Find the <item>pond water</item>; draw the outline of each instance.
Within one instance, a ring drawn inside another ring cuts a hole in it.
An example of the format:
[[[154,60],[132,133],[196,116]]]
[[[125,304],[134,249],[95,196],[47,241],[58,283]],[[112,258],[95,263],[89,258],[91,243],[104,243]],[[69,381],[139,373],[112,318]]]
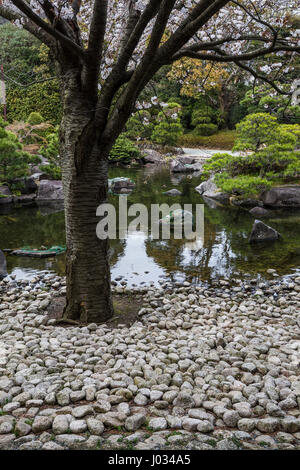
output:
[[[247,210],[234,207],[222,207],[205,204],[204,244],[201,240],[191,242],[186,240],[152,240],[148,233],[139,232],[130,233],[125,240],[111,240],[111,267],[113,280],[122,276],[127,280],[129,285],[139,285],[143,283],[156,283],[164,279],[175,281],[189,280],[193,282],[210,281],[218,279],[250,275],[254,277],[268,277],[266,270],[273,267],[280,274],[289,274],[300,268],[300,211],[275,211],[267,223],[279,231],[283,239],[269,244],[250,245],[248,239],[254,219]],[[0,249],[14,249],[26,246],[38,248],[42,246],[64,245],[64,213],[57,209],[41,207],[22,207],[2,208],[0,215]],[[149,168],[137,169],[127,169],[111,168],[109,178],[120,176],[130,177],[136,184],[134,191],[128,198],[128,205],[135,203],[143,203],[149,208],[152,203],[169,203],[191,204],[204,203],[201,197],[194,189],[201,181],[200,176],[174,176],[166,169]],[[65,265],[64,255],[60,255],[55,258],[39,259],[16,257],[7,255],[8,272],[14,274],[17,278],[33,276],[37,271],[50,270],[64,275]],[[165,196],[163,192],[176,187],[182,192],[181,196],[173,197]],[[119,197],[111,194],[109,199],[116,205]]]

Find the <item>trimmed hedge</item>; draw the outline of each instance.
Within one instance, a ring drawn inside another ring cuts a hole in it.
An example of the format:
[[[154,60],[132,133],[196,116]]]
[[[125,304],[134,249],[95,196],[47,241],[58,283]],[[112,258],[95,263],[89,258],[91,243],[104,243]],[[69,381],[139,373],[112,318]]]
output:
[[[192,133],[183,135],[179,137],[177,142],[179,146],[183,147],[192,148],[204,147],[205,148],[231,150],[234,144],[235,139],[236,135],[235,131],[231,130],[225,130],[223,131],[219,131],[218,133],[211,136],[202,136],[196,135]]]
[[[60,101],[59,84],[57,80],[53,80],[34,84],[27,88],[12,88],[7,91],[7,119],[9,122],[18,121],[26,121],[28,117],[31,113],[40,113],[46,121],[50,121],[54,126],[60,123],[62,115],[62,110]]]

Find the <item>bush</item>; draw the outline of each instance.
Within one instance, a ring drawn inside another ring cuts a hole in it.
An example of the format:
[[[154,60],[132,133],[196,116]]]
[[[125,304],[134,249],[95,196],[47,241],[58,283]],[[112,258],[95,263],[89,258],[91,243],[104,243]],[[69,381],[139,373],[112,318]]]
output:
[[[299,134],[299,128],[294,126],[289,126],[279,125],[276,118],[262,113],[247,116],[238,126],[238,137],[234,149],[239,148],[243,150],[256,149],[256,151],[248,154],[235,156],[228,154],[216,154],[211,158],[207,162],[203,167],[204,173],[209,176],[214,175],[215,182],[223,191],[236,194],[251,195],[268,188],[276,182],[283,182],[287,179],[294,179],[299,177],[300,173],[300,152],[296,150]]]
[[[152,134],[152,140],[157,143],[164,146],[173,146],[177,145],[178,140],[179,136],[183,134],[183,127],[180,120],[181,112],[181,105],[175,102],[169,102],[162,112],[158,114]]]
[[[51,163],[48,164],[50,165],[42,165],[39,167],[41,171],[47,175],[50,180],[61,180],[62,177],[61,168],[55,164]]]
[[[286,132],[291,133],[296,136],[297,140],[296,145],[298,148],[300,145],[300,125],[298,124],[283,124],[282,126],[281,124],[281,129]]]
[[[36,38],[23,28],[19,28],[8,22],[0,26],[0,53],[1,61],[4,65],[4,73],[8,72],[9,76],[15,79],[20,83],[28,85],[32,80],[32,71],[40,64],[39,53],[40,43]],[[9,86],[15,86],[10,83]]]
[[[214,112],[213,114],[213,110],[210,106],[206,106],[200,107],[196,106],[193,111],[192,116],[191,122],[192,126],[196,128],[199,124],[206,123],[210,123],[212,119]]]
[[[288,123],[292,124],[300,121],[300,105],[290,105],[290,97],[285,95],[281,95],[267,85],[260,85],[247,91],[244,98],[241,100],[240,105],[246,110],[246,114],[262,112],[271,114],[277,118],[280,123]],[[286,93],[290,91],[289,86],[282,84],[281,88],[285,89]]]
[[[44,120],[56,125],[60,123],[62,115],[62,111],[60,99],[59,84],[57,80],[53,80],[34,84],[25,88],[16,87],[7,90],[7,118],[9,122],[18,121],[26,121],[27,117],[33,112],[39,112],[44,118]]]
[[[267,189],[272,187],[273,182],[267,179],[256,176],[242,175],[234,178],[230,178],[229,174],[223,173],[220,175],[216,175],[214,179],[215,183],[225,192],[237,195],[241,195],[248,196],[254,195]]]
[[[215,149],[231,150],[234,144],[235,139],[236,135],[235,131],[229,130],[223,130],[211,136],[203,136],[195,135],[194,132],[180,136],[178,139],[178,145],[183,147],[194,148],[202,147],[206,148]]]
[[[196,129],[198,135],[199,134],[201,136],[210,136],[217,133],[218,129],[218,127],[216,124],[210,123],[202,123],[204,124],[199,124]]]
[[[142,157],[140,152],[138,148],[123,134],[121,134],[116,141],[111,151],[109,156],[109,160],[113,162],[121,162],[125,164],[130,163],[133,159],[137,160]]]
[[[124,134],[131,140],[144,140],[150,138],[154,127],[154,125],[151,121],[151,115],[148,111],[144,110],[143,111],[139,111],[134,114],[128,121],[126,125],[126,130]]]
[[[191,124],[194,128],[194,133],[203,136],[210,136],[214,134],[218,131],[218,125],[212,121],[217,118],[214,111],[210,106],[205,105],[201,107],[196,106],[192,114]]]
[[[61,174],[59,150],[59,138],[58,127],[56,127],[55,132],[51,133],[48,137],[48,142],[46,146],[41,147],[40,151],[41,155],[49,161],[49,165],[40,165],[40,170],[47,174],[50,179],[59,180],[61,179]]]
[[[26,145],[35,144],[39,145],[46,144],[47,142],[48,135],[53,132],[53,127],[50,123],[43,122],[40,124],[32,125],[27,122],[15,122],[7,127],[8,129],[16,135],[22,144]]]
[[[42,117],[40,113],[36,112],[31,112],[26,121],[28,123],[32,125],[36,125],[40,124],[44,122],[44,118]]]
[[[23,151],[22,144],[18,140],[17,136],[5,129],[7,124],[0,117],[0,182],[2,183],[11,184],[15,178],[23,177],[29,174],[29,163],[36,163],[40,161],[39,157],[33,156],[28,153]]]
[[[167,146],[173,146],[177,145],[178,139],[183,133],[183,128],[180,122],[171,122],[164,120],[157,124],[154,128],[152,135],[152,140],[157,143],[161,145]]]

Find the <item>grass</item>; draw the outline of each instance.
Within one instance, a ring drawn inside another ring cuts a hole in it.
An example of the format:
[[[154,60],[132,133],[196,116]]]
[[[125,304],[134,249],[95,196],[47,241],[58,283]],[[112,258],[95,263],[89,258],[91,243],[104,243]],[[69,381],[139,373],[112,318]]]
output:
[[[267,442],[261,441],[260,443],[259,441],[259,446],[264,447],[270,447],[270,444]]]
[[[192,133],[181,136],[178,140],[178,144],[182,147],[194,148],[201,147],[213,149],[231,150],[234,144],[236,136],[236,132],[233,130],[223,130],[211,136],[202,136],[196,135]]]
[[[27,419],[26,418],[25,423],[31,426],[32,425],[34,420],[32,419]]]
[[[97,443],[96,448],[96,450],[101,450],[101,443],[100,439]]]
[[[242,448],[242,444],[240,440],[235,436],[234,435],[231,439],[234,444],[239,448]]]
[[[134,444],[132,443],[128,443],[127,447],[126,445],[126,450],[130,450],[130,451],[134,450]]]
[[[180,435],[181,437],[182,433],[178,431],[173,431],[166,437],[168,438],[172,436]]]
[[[217,441],[213,439],[209,439],[205,441],[205,443],[213,447],[214,448],[216,447],[217,443]]]

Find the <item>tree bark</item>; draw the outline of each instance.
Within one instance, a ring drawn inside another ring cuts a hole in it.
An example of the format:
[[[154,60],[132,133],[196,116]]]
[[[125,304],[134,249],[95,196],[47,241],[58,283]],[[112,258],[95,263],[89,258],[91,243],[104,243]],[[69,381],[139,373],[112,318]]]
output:
[[[96,226],[100,219],[96,217],[96,210],[99,204],[107,202],[107,181],[108,159],[107,150],[101,147],[100,141],[94,128],[93,113],[88,111],[92,106],[77,93],[72,93],[70,85],[65,87],[67,98],[64,103],[64,114],[60,131],[62,177],[64,192],[67,256],[66,263],[66,306],[64,312],[64,318],[86,322],[104,322],[113,315],[108,254],[108,240],[99,240],[96,234]]]

